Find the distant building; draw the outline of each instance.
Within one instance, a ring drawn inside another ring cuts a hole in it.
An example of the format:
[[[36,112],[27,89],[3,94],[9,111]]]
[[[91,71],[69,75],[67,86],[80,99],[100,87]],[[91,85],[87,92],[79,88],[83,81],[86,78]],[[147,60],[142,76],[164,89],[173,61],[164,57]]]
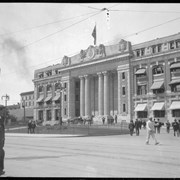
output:
[[[34,91],[27,91],[29,92],[24,92],[20,94],[21,98],[20,106],[21,110],[25,104],[26,109],[27,108],[34,108]]]
[[[106,46],[102,44],[98,46],[90,46],[85,50],[81,50],[79,54],[71,57],[64,56],[61,64],[46,67],[41,69],[35,70],[34,77],[34,98],[35,102],[34,115],[34,120],[41,120],[46,124],[53,124],[58,123],[60,115],[64,121],[70,118],[81,116],[84,117],[94,116],[94,123],[102,123],[102,117],[106,117],[106,123],[108,119],[117,115],[118,122],[124,120],[129,121],[138,118],[146,120],[150,117],[157,118],[163,121],[170,120],[171,122],[175,118],[180,118],[180,33],[173,35],[138,44],[132,46],[130,42],[122,40],[117,44]]]

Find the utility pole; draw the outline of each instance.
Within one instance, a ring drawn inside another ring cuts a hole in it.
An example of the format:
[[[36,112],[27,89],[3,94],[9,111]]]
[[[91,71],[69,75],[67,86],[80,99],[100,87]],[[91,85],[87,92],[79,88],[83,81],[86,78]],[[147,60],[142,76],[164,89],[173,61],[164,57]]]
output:
[[[61,129],[62,123],[62,119],[61,112],[62,104],[61,106],[62,100],[62,92],[65,88],[64,85],[63,87],[61,82],[60,91],[60,108],[59,115],[60,127]]]
[[[7,95],[2,96],[1,99],[3,100],[5,97],[5,123],[7,123],[7,113],[6,115],[7,107],[7,102],[10,98],[10,96],[6,94]]]

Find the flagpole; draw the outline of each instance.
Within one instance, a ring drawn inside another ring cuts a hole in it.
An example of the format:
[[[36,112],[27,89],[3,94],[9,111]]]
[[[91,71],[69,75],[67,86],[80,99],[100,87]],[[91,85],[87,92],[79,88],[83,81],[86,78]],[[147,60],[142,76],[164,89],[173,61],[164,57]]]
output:
[[[97,45],[97,26],[95,21],[96,33],[96,44],[94,45]]]

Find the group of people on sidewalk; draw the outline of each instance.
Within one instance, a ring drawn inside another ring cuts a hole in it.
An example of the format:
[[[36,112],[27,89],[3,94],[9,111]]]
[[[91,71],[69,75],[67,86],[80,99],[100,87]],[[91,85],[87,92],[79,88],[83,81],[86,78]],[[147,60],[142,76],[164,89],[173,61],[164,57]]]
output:
[[[140,132],[140,130],[142,127],[142,125],[145,130],[146,126],[146,122],[145,121],[141,121],[137,119],[135,120],[135,124],[132,119],[129,124],[130,135],[132,136],[134,132],[134,128],[135,130],[136,136],[139,136]]]
[[[155,121],[152,120],[152,118],[148,118],[150,119],[145,123],[147,124],[144,124],[144,128],[148,129],[147,130],[147,133],[146,144],[149,144],[149,140],[151,135],[152,137],[155,141],[155,145],[159,144],[159,143],[156,138],[155,135],[155,131],[156,133],[155,127],[159,128],[158,129],[159,134],[160,132],[160,124],[159,120],[155,125]],[[139,136],[139,131],[141,128],[142,123],[141,122],[143,121],[139,121],[138,119],[135,120],[135,124],[132,119],[129,124],[130,135],[132,136],[134,132],[134,128],[135,130],[136,136]]]
[[[177,121],[175,118],[173,123],[172,121],[173,132],[174,130],[174,136],[175,136],[179,137],[180,135],[180,120]],[[168,129],[167,132],[169,133]]]
[[[160,134],[161,127],[165,124],[159,121],[161,120],[157,119],[158,120],[154,119],[154,121],[151,116],[148,121],[146,123],[145,127],[147,130],[146,144],[149,144],[150,135],[154,140],[155,141],[155,145],[159,144],[159,143],[156,138],[155,136],[155,132],[156,133]],[[137,119],[136,119],[134,123],[133,120],[130,121],[129,126],[130,135],[132,136],[135,131],[137,137],[138,135],[139,137],[139,130],[140,130],[142,125],[142,121],[141,121]],[[175,136],[179,137],[180,135],[180,120],[178,121],[177,122],[176,118],[172,124],[172,125],[174,132],[174,136]],[[168,134],[170,131],[170,129],[171,125],[169,121],[167,121],[166,124],[166,130]]]
[[[33,133],[35,133],[36,124],[35,121],[31,120],[29,120],[28,123],[28,134]]]

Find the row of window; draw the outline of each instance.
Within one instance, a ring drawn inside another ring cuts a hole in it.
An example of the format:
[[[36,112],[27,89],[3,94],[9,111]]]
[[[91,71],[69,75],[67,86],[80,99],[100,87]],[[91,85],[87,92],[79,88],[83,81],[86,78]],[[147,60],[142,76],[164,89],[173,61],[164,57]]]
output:
[[[162,45],[167,46],[167,43],[165,43],[163,44],[154,45],[152,46],[147,48],[147,50],[150,50],[152,54],[153,54],[157,53],[162,52],[163,48],[162,50]],[[175,40],[177,41],[173,41],[169,42],[169,49],[175,49],[180,47],[180,40]],[[140,48],[142,49],[139,49],[135,51],[136,53],[136,57],[138,57],[146,55],[145,52],[145,48]]]
[[[61,88],[61,84],[60,83],[56,83],[55,86],[55,91],[62,89]],[[50,84],[48,84],[46,88],[47,91],[51,91],[52,89],[52,85]],[[38,91],[39,92],[43,92],[44,86],[39,86]],[[65,88],[66,90],[67,84],[68,83],[64,83],[63,88]]]
[[[46,110],[46,119],[47,121],[51,121],[52,119],[52,110]],[[43,111],[41,109],[38,114],[39,120],[43,121],[44,119],[43,115]],[[55,120],[59,120],[59,114],[60,110],[59,109],[55,109]],[[68,109],[64,108],[64,115],[67,115],[67,110]]]
[[[25,107],[34,106],[34,101],[28,101],[30,102],[25,102]],[[24,104],[23,103],[23,105],[24,105]]]
[[[52,76],[52,70],[50,70],[46,72],[45,73],[47,77]],[[39,79],[40,78],[44,78],[44,73],[42,72],[38,74]],[[60,72],[57,68],[55,71],[54,69],[55,75],[60,74]]]
[[[29,100],[34,99],[34,95],[30,95],[26,96],[22,96],[22,100]]]
[[[155,110],[157,111],[153,111],[153,114],[154,118],[165,118],[165,110],[159,110],[161,111]],[[148,112],[146,111],[138,111],[137,114],[137,118],[148,118]],[[180,110],[172,110],[172,117],[180,117]]]

